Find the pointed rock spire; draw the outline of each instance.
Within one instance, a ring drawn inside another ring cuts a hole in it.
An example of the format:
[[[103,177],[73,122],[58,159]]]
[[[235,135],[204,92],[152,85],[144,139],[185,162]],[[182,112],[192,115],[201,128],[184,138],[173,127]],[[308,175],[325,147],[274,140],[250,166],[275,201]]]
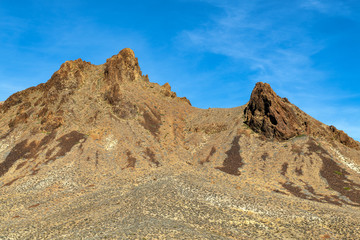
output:
[[[105,76],[105,80],[112,82],[116,82],[133,81],[137,79],[142,78],[142,73],[138,64],[138,60],[135,56],[134,52],[130,48],[125,48],[119,52],[119,54],[113,56],[106,61],[105,66],[104,74]]]
[[[244,111],[245,123],[254,131],[262,134],[266,137],[271,139],[274,138],[278,140],[286,140],[299,135],[305,134],[310,136],[323,138],[329,141],[336,141],[351,148],[360,149],[360,144],[342,131],[337,129],[333,126],[328,126],[314,119],[289,102],[287,98],[281,98],[275,93],[268,83],[258,82],[252,92],[249,102]]]
[[[285,140],[298,135],[303,132],[301,124],[298,120],[294,111],[291,107],[287,99],[280,98],[272,89],[269,84],[260,82],[258,82],[252,92],[250,100],[244,111],[245,115],[245,123],[256,132],[262,133],[269,138],[275,138],[281,140]]]

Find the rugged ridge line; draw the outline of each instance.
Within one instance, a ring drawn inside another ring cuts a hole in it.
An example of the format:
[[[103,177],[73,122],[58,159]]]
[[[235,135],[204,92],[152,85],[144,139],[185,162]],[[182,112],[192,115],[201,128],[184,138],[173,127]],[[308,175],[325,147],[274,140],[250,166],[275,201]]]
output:
[[[57,238],[65,236],[70,239],[82,238],[141,239],[146,238],[165,239],[281,239],[285,238],[314,239],[324,236],[339,239],[359,239],[360,175],[360,144],[341,131],[317,121],[284,98],[279,97],[267,83],[257,83],[248,104],[230,109],[211,108],[203,109],[192,107],[188,99],[178,97],[167,82],[163,86],[150,82],[147,75],[142,75],[137,58],[131,49],[124,49],[99,66],[79,59],[65,62],[47,82],[11,95],[0,107],[0,203],[0,235],[16,239]]]

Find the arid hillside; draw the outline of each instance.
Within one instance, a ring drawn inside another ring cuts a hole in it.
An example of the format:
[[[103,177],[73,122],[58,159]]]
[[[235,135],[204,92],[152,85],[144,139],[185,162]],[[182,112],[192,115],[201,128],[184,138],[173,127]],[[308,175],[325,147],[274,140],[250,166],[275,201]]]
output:
[[[103,65],[94,65],[81,59],[65,62],[47,82],[14,94],[0,105],[0,239],[355,239],[360,238],[360,144],[335,127],[325,125],[303,112],[286,98],[279,97],[267,83],[257,82],[247,105],[229,109],[200,109],[192,106],[188,98],[176,96],[167,82],[163,86],[150,82],[147,75],[143,75],[133,51],[124,48],[120,53],[110,58]]]

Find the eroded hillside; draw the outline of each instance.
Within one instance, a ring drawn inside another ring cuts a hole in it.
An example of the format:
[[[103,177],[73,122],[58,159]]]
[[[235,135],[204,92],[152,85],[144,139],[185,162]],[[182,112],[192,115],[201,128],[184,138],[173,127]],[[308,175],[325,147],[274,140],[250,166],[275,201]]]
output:
[[[267,83],[257,83],[247,105],[229,109],[201,109],[193,107],[185,97],[178,97],[168,84],[161,86],[149,81],[148,75],[143,75],[132,50],[125,49],[101,65],[94,65],[81,59],[65,62],[47,82],[14,94],[0,105],[0,234],[10,239],[37,238],[65,239],[97,238],[160,239],[227,239],[260,238],[272,239],[285,238],[351,238],[357,236],[360,200],[360,144],[341,131],[315,120],[284,98],[278,97]]]

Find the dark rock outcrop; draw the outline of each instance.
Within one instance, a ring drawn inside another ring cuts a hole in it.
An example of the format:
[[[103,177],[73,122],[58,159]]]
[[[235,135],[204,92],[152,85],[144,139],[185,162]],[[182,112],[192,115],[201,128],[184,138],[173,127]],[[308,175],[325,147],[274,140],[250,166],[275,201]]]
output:
[[[275,138],[281,140],[285,140],[301,134],[303,131],[301,124],[297,118],[296,114],[292,108],[291,108],[287,99],[280,98],[272,89],[269,84],[260,82],[258,82],[253,91],[249,102],[244,112],[245,116],[245,122],[254,132],[263,133],[268,138]]]
[[[328,126],[314,119],[294,105],[290,103],[288,99],[279,97],[267,83],[258,82],[252,92],[250,100],[244,111],[245,123],[254,131],[270,139],[285,140],[301,135],[307,135],[324,139],[331,141],[336,141],[346,146],[359,150],[360,146],[359,142],[355,141],[342,131],[337,129],[333,126]]]

